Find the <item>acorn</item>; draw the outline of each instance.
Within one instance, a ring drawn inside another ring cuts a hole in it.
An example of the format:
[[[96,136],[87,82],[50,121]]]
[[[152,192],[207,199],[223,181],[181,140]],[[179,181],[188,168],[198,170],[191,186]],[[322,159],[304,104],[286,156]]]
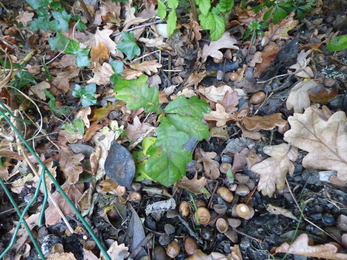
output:
[[[232,165],[229,163],[222,163],[220,166],[220,171],[223,173],[227,173],[228,170],[232,168]]]
[[[244,184],[239,184],[235,191],[235,195],[236,194],[240,196],[247,196],[250,192],[250,191],[249,187]]]
[[[219,187],[217,190],[217,194],[220,195],[220,196],[224,201],[229,203],[232,202],[232,201],[234,197],[232,193],[228,188],[224,187]]]
[[[178,210],[182,217],[186,217],[189,216],[190,212],[190,210],[189,203],[186,201],[182,201],[179,206]]]
[[[216,222],[216,226],[217,230],[221,233],[223,233],[227,232],[229,228],[229,224],[228,224],[227,220],[226,220],[223,218],[219,218]]]
[[[192,237],[187,237],[185,240],[184,245],[185,251],[189,256],[194,254],[194,250],[199,249],[199,247],[196,242]]]
[[[202,200],[197,200],[195,203],[197,208],[204,207],[206,207],[206,202]]]
[[[180,247],[177,241],[176,240],[172,240],[174,241],[171,241],[168,245],[166,249],[166,254],[171,258],[175,258],[180,252]]]
[[[208,224],[210,220],[211,216],[209,211],[208,209],[204,207],[199,207],[201,208],[198,208],[196,213],[198,222],[200,223],[198,224],[204,225]]]
[[[252,218],[254,215],[254,209],[251,207],[245,204],[241,203],[241,204],[236,205],[235,209],[236,215],[247,220]]]
[[[264,92],[260,91],[261,92],[254,93],[251,98],[250,101],[253,104],[259,104],[265,100],[266,96]]]
[[[167,257],[165,250],[163,246],[158,245],[154,247],[153,252],[153,256],[154,260],[164,260],[168,259],[168,255]]]

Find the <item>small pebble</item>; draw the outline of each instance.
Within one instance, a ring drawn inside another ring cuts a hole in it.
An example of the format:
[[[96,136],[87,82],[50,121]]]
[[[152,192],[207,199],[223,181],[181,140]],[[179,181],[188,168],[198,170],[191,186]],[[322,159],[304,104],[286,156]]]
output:
[[[327,226],[333,226],[335,223],[335,219],[333,215],[329,213],[323,213],[322,215],[322,219],[323,223]]]

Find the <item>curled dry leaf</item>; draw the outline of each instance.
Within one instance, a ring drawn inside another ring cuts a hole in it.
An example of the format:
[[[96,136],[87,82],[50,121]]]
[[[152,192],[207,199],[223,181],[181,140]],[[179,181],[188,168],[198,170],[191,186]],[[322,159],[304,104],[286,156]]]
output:
[[[161,68],[162,66],[163,65],[159,63],[158,64],[156,60],[152,60],[150,61],[145,61],[139,64],[131,64],[130,67],[135,70],[144,72],[145,73],[148,75],[151,75],[153,71],[155,73],[159,72],[158,71],[158,68]]]
[[[254,72],[254,77],[260,77],[263,72],[268,68],[273,60],[275,60],[277,54],[280,49],[280,47],[276,44],[271,44],[265,46],[263,51],[261,52],[262,54],[262,62],[255,65],[256,69],[255,74]]]
[[[239,102],[238,99],[239,99],[237,90],[232,92],[226,91],[226,92],[224,95],[223,100],[218,103],[222,104],[225,109],[226,112],[228,113],[232,113],[237,111],[238,110],[237,106]]]
[[[226,112],[225,111],[225,107],[224,109],[223,105],[217,103],[216,106],[216,111],[212,111],[208,114],[206,114],[204,115],[204,119],[207,121],[217,121],[216,126],[219,127],[223,126],[225,125],[227,121],[236,119],[232,116],[232,115]]]
[[[220,174],[219,169],[219,164],[218,162],[213,160],[214,156],[215,158],[217,154],[214,152],[204,152],[201,148],[197,148],[195,151],[195,158],[197,161],[198,162],[202,162],[204,167],[204,175],[209,178],[213,179],[217,179],[218,178]]]
[[[277,253],[285,253],[301,255],[309,257],[315,257],[323,259],[346,260],[347,260],[347,254],[338,253],[339,249],[336,245],[332,243],[328,243],[321,245],[313,246],[309,245],[309,238],[307,234],[301,234],[290,246],[288,243],[284,243],[280,246],[271,250]]]
[[[221,61],[223,57],[223,53],[219,50],[224,48],[237,50],[240,48],[236,46],[233,45],[237,43],[237,41],[235,38],[231,37],[229,33],[227,32],[225,33],[224,33],[220,39],[216,41],[212,41],[209,45],[205,44],[202,51],[202,62],[206,61],[208,56],[210,56],[216,60],[214,61]]]
[[[313,88],[317,87],[317,83],[313,80],[308,80],[310,81],[303,81],[296,84],[291,90],[288,97],[286,102],[286,106],[289,110],[293,108],[295,113],[300,113],[305,109],[310,106],[310,101],[308,91]]]
[[[282,127],[286,125],[287,121],[283,119],[282,118],[281,113],[277,113],[271,115],[260,117],[262,116],[257,116],[247,117],[249,116],[244,117],[241,121],[242,126],[246,128],[246,130],[253,131],[266,130],[270,130],[276,127]]]
[[[56,77],[52,80],[52,85],[53,85],[57,88],[64,91],[65,93],[69,91],[69,85],[70,87],[69,81],[73,78],[78,76],[80,72],[80,69],[76,67],[78,66],[73,65],[61,72],[56,73]]]
[[[291,176],[294,172],[294,166],[292,162],[296,160],[298,153],[296,148],[288,144],[283,143],[283,144],[272,146],[267,146],[263,148],[263,152],[271,156],[271,157],[261,162],[254,165],[250,170],[258,174],[259,174],[258,190],[261,191],[264,196],[272,197],[276,189],[281,190],[285,187],[285,181],[286,175],[288,172]]]
[[[304,114],[294,113],[294,116],[289,117],[288,120],[292,128],[284,134],[284,140],[292,145],[308,152],[302,163],[305,168],[332,170],[338,171],[337,176],[341,181],[347,181],[347,135],[346,131],[347,125],[346,114],[341,111],[335,112],[328,120],[321,118],[322,111],[312,106],[307,108]]]
[[[289,218],[296,220],[298,220],[293,214],[290,210],[282,208],[283,207],[274,206],[270,204],[268,204],[266,208],[269,213],[277,215],[282,215]]]
[[[288,32],[289,31],[295,27],[299,22],[298,20],[294,20],[293,18],[295,14],[296,13],[291,13],[291,14],[286,17],[286,18],[281,20],[279,23],[275,24],[272,23],[269,25],[269,29],[266,33],[265,31],[265,35],[270,41],[274,41],[278,39],[283,40],[290,39],[290,35],[289,37]]]
[[[309,64],[310,60],[311,59],[306,57],[313,51],[311,50],[309,50],[305,52],[303,49],[298,55],[297,58],[297,63],[289,67],[291,69],[295,69],[295,72],[294,72],[296,76],[304,78],[313,78],[314,76],[312,69],[307,65]]]
[[[94,75],[92,79],[88,80],[87,83],[90,84],[94,83],[100,85],[106,85],[110,83],[110,78],[114,73],[114,72],[110,64],[105,62],[101,65],[98,63],[96,63],[96,65],[94,69],[93,70]]]
[[[213,85],[209,87],[202,87],[204,86],[199,87],[198,91],[203,95],[213,102],[222,101],[224,97],[226,92],[230,92],[231,93],[234,91],[230,86],[226,85],[216,87]]]
[[[185,176],[180,180],[175,183],[174,186],[176,188],[183,188],[187,189],[193,193],[195,193],[196,194],[201,192],[200,190],[207,185],[207,181],[205,177],[200,177],[202,178],[198,179],[197,172],[192,180],[189,179]]]
[[[133,142],[134,142],[140,137],[146,133],[152,126],[148,123],[141,123],[139,118],[137,117],[139,116],[135,116],[135,117],[133,120],[133,124],[128,124],[128,126],[125,130],[125,132],[128,138]]]
[[[46,100],[46,96],[44,92],[44,89],[48,89],[50,88],[50,84],[48,82],[44,81],[41,82],[32,86],[31,85],[31,89],[40,99],[45,100]]]

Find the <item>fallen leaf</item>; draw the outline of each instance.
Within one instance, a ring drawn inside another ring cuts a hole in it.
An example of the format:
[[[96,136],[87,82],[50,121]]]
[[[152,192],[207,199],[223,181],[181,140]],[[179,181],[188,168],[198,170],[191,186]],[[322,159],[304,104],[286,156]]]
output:
[[[98,42],[100,43],[96,46],[92,46],[90,52],[90,60],[92,64],[97,63],[103,64],[104,61],[108,61],[109,59],[109,51],[107,47],[101,42]]]
[[[225,112],[225,108],[220,104],[217,103],[216,106],[216,111],[212,111],[209,113],[204,115],[204,119],[207,121],[217,121],[216,126],[219,127],[226,125],[226,122],[230,120],[234,120],[235,118],[230,114]]]
[[[343,260],[347,260],[347,254],[338,253],[339,247],[332,243],[325,243],[327,244],[313,246],[309,245],[309,238],[307,234],[302,234],[296,238],[294,242],[290,246],[288,243],[284,243],[280,246],[271,250],[275,253],[285,253],[301,255],[309,257],[315,257],[323,259]]]
[[[44,89],[48,89],[50,88],[50,84],[48,82],[44,81],[41,82],[32,86],[31,85],[31,89],[40,99],[45,100],[46,100],[46,95],[44,93]]]
[[[9,177],[8,167],[0,167],[0,178],[5,181],[7,181]]]
[[[206,76],[206,71],[204,71],[200,73],[198,71],[194,71],[188,78],[186,82],[185,88],[190,87],[188,86],[194,85],[194,89],[196,89],[198,85]]]
[[[134,142],[137,140],[147,132],[152,126],[148,123],[141,123],[137,115],[133,120],[133,124],[130,124],[129,122],[127,129],[126,127],[125,132],[128,138],[133,142]]]
[[[216,41],[211,41],[210,45],[206,44],[205,44],[202,50],[202,62],[206,61],[208,56],[210,56],[215,59],[215,62],[220,61],[221,61],[223,57],[223,53],[218,50],[223,49],[233,49],[237,50],[240,48],[236,46],[233,44],[237,44],[237,40],[231,36],[228,32],[227,32],[222,35],[220,39]]]
[[[261,191],[264,196],[272,197],[276,189],[281,190],[285,188],[285,180],[287,172],[291,177],[294,172],[294,166],[292,162],[296,160],[298,153],[296,148],[288,144],[283,143],[283,144],[272,146],[266,146],[263,148],[263,152],[271,156],[271,157],[263,161],[252,166],[251,170],[259,175],[258,191]]]
[[[135,79],[141,76],[142,74],[143,76],[143,72],[134,70],[127,68],[125,68],[121,74],[123,79],[128,79],[126,80]]]
[[[202,86],[198,88],[198,90],[199,92],[210,100],[214,102],[221,101],[224,99],[225,95],[227,92],[232,93],[235,91],[237,92],[239,98],[242,96],[246,96],[245,92],[241,89],[233,89],[229,86],[228,85],[224,85],[217,87],[216,87],[213,85],[209,87],[204,87]]]
[[[96,65],[94,69],[93,70],[94,75],[92,79],[88,80],[87,83],[90,84],[94,83],[100,85],[105,85],[110,84],[110,78],[114,73],[114,72],[111,65],[110,64],[105,62],[101,65],[98,63],[96,63]]]
[[[262,62],[255,65],[256,69],[255,74],[254,72],[254,77],[259,78],[262,74],[270,65],[272,61],[276,59],[276,56],[280,48],[277,44],[270,44],[265,46],[263,51],[262,52]]]
[[[226,256],[222,254],[217,252],[213,252],[209,255],[206,254],[199,249],[195,249],[193,255],[185,259],[188,260],[228,260],[227,256]]]
[[[77,77],[79,75],[80,71],[80,70],[77,66],[73,65],[64,70],[66,71],[56,73],[56,77],[52,80],[52,84],[57,88],[63,90],[65,94],[66,93],[69,91],[69,85],[70,87],[69,81],[73,78]]]
[[[50,254],[47,258],[47,260],[76,260],[76,259],[73,253],[69,252],[67,253],[56,253]]]
[[[185,175],[182,179],[175,182],[174,187],[178,189],[183,188],[187,189],[191,192],[195,194],[197,194],[201,193],[201,189],[205,187],[207,185],[207,181],[205,177],[201,177],[200,179],[197,178],[198,176],[197,172],[194,176],[194,178],[190,180]]]
[[[151,72],[156,73],[158,72],[158,68],[161,68],[163,64],[157,63],[157,60],[152,60],[150,61],[145,61],[139,64],[131,64],[130,67],[135,70],[144,72],[145,73],[148,75],[150,75],[153,73]]]
[[[346,115],[342,110],[335,113],[327,120],[323,119],[317,111],[318,109],[311,106],[305,110],[305,114],[294,113],[294,116],[290,116],[288,120],[292,128],[284,134],[284,140],[300,149],[307,151],[308,153],[303,160],[302,165],[306,168],[333,170],[337,171],[337,177],[343,181],[347,181],[347,136],[346,132],[347,124]]]
[[[309,50],[305,52],[303,49],[298,55],[297,58],[297,63],[289,67],[289,69],[295,69],[295,72],[294,72],[297,77],[308,78],[313,78],[314,76],[312,69],[307,65],[309,64],[310,60],[311,59],[306,57],[313,51],[311,50]]]
[[[132,6],[131,7],[132,1],[128,1],[130,2],[123,3],[123,8],[125,8],[125,16],[126,18],[123,24],[123,31],[126,31],[130,26],[139,24],[144,22],[150,19],[152,17],[136,17],[134,14]]]
[[[255,52],[252,59],[248,64],[250,67],[255,67],[257,63],[258,64],[259,64],[263,62],[262,54],[263,53],[258,51],[256,52]]]
[[[27,11],[23,12],[25,13],[21,13],[15,18],[18,23],[22,23],[24,27],[28,26],[28,22],[32,21],[32,19],[34,15],[35,14]]]
[[[266,208],[269,213],[277,215],[282,215],[289,218],[296,220],[298,220],[293,214],[290,210],[282,208],[282,207],[275,206],[270,204],[268,204]]]
[[[266,116],[253,116],[251,117],[245,116],[241,121],[242,126],[246,128],[245,129],[249,131],[270,130],[276,127],[277,126],[278,127],[283,126],[287,124],[286,120],[282,119],[282,114],[280,113],[276,113]]]
[[[331,88],[327,88],[322,85],[323,84],[318,84],[318,86],[314,88],[309,90],[308,93],[310,101],[318,103],[326,103],[330,101],[336,97],[338,93],[338,87]]]
[[[242,152],[237,152],[234,154],[234,158],[233,162],[232,171],[233,173],[241,171],[243,171],[243,168],[247,166],[247,162],[246,158],[250,151],[248,148],[244,148],[240,151]]]
[[[82,195],[84,187],[83,183],[74,184],[70,184],[67,180],[61,187],[70,199],[74,205],[78,205],[77,204]],[[55,205],[49,199],[49,206],[45,211],[45,215],[46,225],[54,225],[60,222],[61,217],[57,210]],[[52,195],[53,198],[65,216],[74,216],[75,214],[65,199],[59,192],[60,191],[55,191]]]
[[[299,82],[292,88],[290,92],[286,102],[286,106],[288,110],[294,108],[294,113],[301,113],[302,111],[310,106],[310,101],[308,93],[309,90],[317,86],[317,83],[313,80],[308,80],[310,81],[305,81]]]
[[[164,39],[161,35],[160,37],[149,39],[151,38],[139,38],[138,41],[145,43],[146,47],[150,47],[150,48],[154,47],[160,49],[162,49],[167,51],[169,52],[174,50],[172,48],[168,43],[164,42]]]
[[[219,177],[220,173],[219,168],[219,163],[216,161],[212,159],[218,155],[214,152],[204,152],[201,148],[197,148],[195,151],[195,160],[197,160],[197,162],[202,162],[204,167],[204,175],[209,178],[212,179],[216,179]]]
[[[292,30],[299,22],[298,20],[294,20],[293,18],[295,14],[295,13],[291,12],[286,18],[281,20],[279,23],[275,24],[271,23],[269,26],[269,30],[265,32],[265,36],[270,40],[268,41],[274,41],[279,39],[281,40],[285,40],[290,39],[290,36],[288,35],[288,31]]]
[[[77,113],[75,117],[77,118],[75,119],[79,118],[82,119],[86,128],[89,128],[90,126],[90,122],[88,118],[88,117],[91,113],[91,108],[90,106],[88,107],[82,107]]]
[[[107,48],[110,53],[114,55],[119,57],[124,58],[124,56],[120,51],[116,50],[116,44],[110,37],[110,36],[114,31],[110,29],[106,29],[100,30],[98,26],[97,29],[94,35],[91,39],[83,43],[90,47],[94,46],[98,46],[101,41]]]
[[[236,122],[236,125],[241,129],[242,133],[242,135],[243,137],[255,140],[259,140],[264,136],[258,131],[250,131],[248,130],[239,123],[241,122]]]
[[[99,124],[99,121],[93,121],[90,127],[88,128],[87,129],[84,136],[83,135],[83,140],[86,142],[90,141],[97,131],[98,131],[105,126],[103,124]]]
[[[83,172],[83,168],[81,162],[84,158],[85,156],[82,154],[74,154],[70,147],[61,147],[61,151],[60,155],[61,158],[59,162],[60,169],[62,170],[69,184],[76,184],[79,179],[79,174]]]

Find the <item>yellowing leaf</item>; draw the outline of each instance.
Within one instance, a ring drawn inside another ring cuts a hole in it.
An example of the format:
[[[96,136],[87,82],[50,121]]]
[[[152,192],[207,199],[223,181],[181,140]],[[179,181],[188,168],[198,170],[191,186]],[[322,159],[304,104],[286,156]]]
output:
[[[285,185],[285,177],[288,172],[291,176],[294,171],[294,167],[293,163],[296,159],[298,154],[297,149],[287,144],[283,143],[283,144],[272,146],[267,146],[263,148],[263,152],[271,156],[271,157],[263,161],[252,166],[251,170],[259,175],[258,191],[261,191],[264,196],[272,197],[276,189],[280,190],[284,189]]]
[[[289,110],[293,108],[295,113],[300,113],[305,109],[310,106],[310,101],[308,91],[313,88],[317,86],[317,83],[313,80],[308,80],[310,81],[305,81],[297,83],[291,90],[288,97],[286,102],[286,106]]]
[[[284,140],[297,147],[308,152],[302,163],[305,168],[332,170],[338,171],[337,177],[343,181],[347,181],[347,122],[345,113],[341,111],[335,112],[328,120],[321,118],[322,110],[318,109],[312,106],[305,110],[304,114],[295,113],[288,120],[292,128],[284,134]]]
[[[205,44],[202,51],[202,62],[206,61],[208,56],[210,56],[216,60],[217,61],[221,61],[223,57],[223,53],[219,50],[224,48],[237,50],[240,48],[236,46],[233,45],[237,43],[237,40],[234,38],[227,32],[228,33],[224,33],[220,39],[216,41],[212,41],[209,45]]]
[[[309,257],[316,257],[322,259],[345,260],[347,260],[347,254],[338,253],[339,249],[335,244],[331,243],[325,243],[327,244],[313,246],[309,245],[309,239],[307,234],[301,234],[290,246],[287,242],[278,247],[273,249],[276,253],[285,253],[301,255]]]
[[[98,63],[102,64],[104,60],[105,61],[108,61],[109,59],[109,51],[105,45],[101,42],[99,42],[98,46],[93,46],[91,47],[90,56],[91,64]]]

